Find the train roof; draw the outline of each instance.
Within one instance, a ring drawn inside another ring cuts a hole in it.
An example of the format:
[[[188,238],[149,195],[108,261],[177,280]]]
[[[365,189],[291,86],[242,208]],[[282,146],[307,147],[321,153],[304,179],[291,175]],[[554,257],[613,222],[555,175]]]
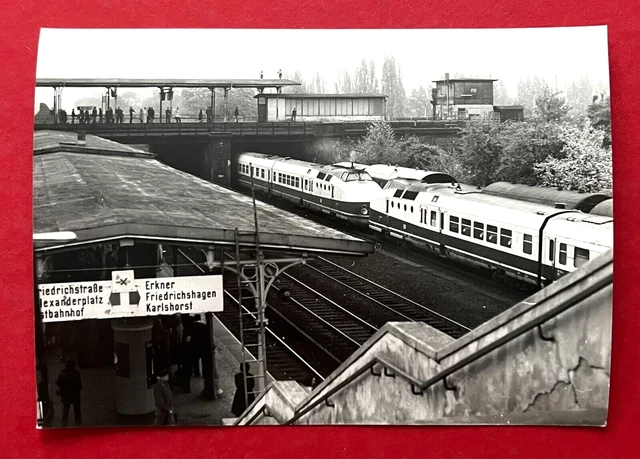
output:
[[[241,153],[240,157],[251,157],[266,161],[275,161],[274,167],[281,171],[287,171],[304,174],[310,169],[327,174],[329,174],[339,179],[344,172],[352,171],[363,172],[357,167],[350,167],[350,163],[342,163],[331,165],[326,165],[304,161],[287,157],[282,157],[275,155],[271,155],[260,153],[251,152]]]
[[[568,209],[574,209],[589,213],[595,206],[604,201],[610,199],[609,195],[602,193],[580,193],[575,191],[559,190],[552,188],[509,183],[507,182],[496,182],[484,188],[483,193],[491,195],[510,198],[548,205],[553,207],[557,204],[562,204]]]
[[[77,241],[57,245],[55,249],[122,239],[134,239],[192,245],[235,244],[235,228],[243,232],[254,232],[253,207],[251,198],[170,167],[154,159],[152,155],[128,146],[114,146],[112,142],[90,135],[86,135],[86,145],[77,145],[75,134],[49,131],[37,131],[34,138],[34,231],[38,233],[72,231],[77,234]],[[261,202],[256,202],[260,231],[260,244],[267,250],[283,251],[328,252],[358,255],[364,255],[373,251],[372,244]],[[244,237],[241,242],[253,244],[253,237]]]
[[[366,167],[365,169],[374,179],[387,180],[396,179],[394,178],[420,180],[426,183],[454,183],[458,181],[452,176],[445,173],[433,171],[428,171],[397,166],[379,164],[375,164]]]
[[[613,217],[613,199],[609,199],[604,201],[603,201],[595,206],[590,212],[591,214],[596,215],[604,216]]]

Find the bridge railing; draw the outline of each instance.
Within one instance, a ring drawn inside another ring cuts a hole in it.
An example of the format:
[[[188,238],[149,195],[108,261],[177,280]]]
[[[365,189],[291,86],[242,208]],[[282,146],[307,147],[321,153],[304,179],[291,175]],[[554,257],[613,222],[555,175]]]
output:
[[[315,125],[303,122],[217,122],[177,122],[166,123],[153,122],[147,123],[131,122],[127,120],[123,123],[92,123],[80,124],[76,123],[56,124],[35,124],[35,130],[43,130],[47,129],[74,132],[82,131],[89,134],[110,137],[128,137],[153,136],[208,135],[212,132],[220,132],[243,136],[268,135],[309,135],[315,133]]]

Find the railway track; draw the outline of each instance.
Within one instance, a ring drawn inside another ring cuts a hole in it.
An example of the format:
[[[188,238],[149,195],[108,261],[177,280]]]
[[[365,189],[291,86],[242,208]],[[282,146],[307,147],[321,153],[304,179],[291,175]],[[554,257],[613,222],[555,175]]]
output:
[[[390,311],[396,316],[398,321],[412,321],[423,322],[445,333],[454,338],[458,338],[468,332],[470,328],[451,319],[431,309],[392,291],[385,287],[361,276],[323,257],[318,257],[306,263],[308,267],[323,276],[349,289],[361,298],[373,303],[378,307]]]

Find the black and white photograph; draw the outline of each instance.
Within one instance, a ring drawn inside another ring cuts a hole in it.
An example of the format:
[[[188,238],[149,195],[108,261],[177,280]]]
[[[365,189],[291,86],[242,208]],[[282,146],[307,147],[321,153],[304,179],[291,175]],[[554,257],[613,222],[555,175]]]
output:
[[[33,168],[34,315],[37,427],[316,425],[539,425],[606,426],[609,406],[613,275],[613,177],[607,26],[523,29],[41,29],[35,82]]]

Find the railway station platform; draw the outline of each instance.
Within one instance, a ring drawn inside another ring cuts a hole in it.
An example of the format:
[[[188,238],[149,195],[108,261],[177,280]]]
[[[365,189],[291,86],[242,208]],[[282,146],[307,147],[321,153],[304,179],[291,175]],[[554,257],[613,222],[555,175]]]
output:
[[[514,306],[456,340],[424,323],[389,322],[318,386],[311,391],[294,382],[274,382],[240,417],[227,423],[235,425],[313,424],[495,424],[583,425],[602,426],[606,424],[609,394],[612,312],[613,250],[606,253]]]
[[[45,349],[55,335],[55,345],[77,361],[82,377],[83,425],[128,425],[147,424],[154,409],[153,389],[156,379],[169,364],[159,360],[156,348],[167,337],[180,339],[174,309],[150,310],[143,303],[144,294],[127,295],[113,291],[112,274],[133,271],[136,280],[168,276],[164,269],[170,262],[169,277],[174,277],[207,275],[206,283],[225,272],[245,272],[238,268],[264,269],[267,279],[314,254],[332,253],[362,257],[373,251],[373,244],[259,202],[254,207],[251,198],[177,170],[159,162],[154,154],[94,136],[79,137],[65,132],[39,131],[34,134],[34,256],[35,297],[42,299],[47,283],[67,288],[79,288],[80,283],[102,282],[111,286],[97,304],[109,305],[95,318],[65,315],[45,316],[43,308],[51,305],[34,303],[38,389],[39,425],[46,427],[60,425],[59,397],[55,395],[55,382],[60,370],[60,358]],[[209,309],[205,315],[205,336],[201,339],[203,379],[192,378],[192,395],[176,393],[175,402],[180,424],[218,424],[228,415],[238,363],[221,335],[215,333],[215,317]],[[112,316],[125,296],[133,316]],[[197,273],[187,271],[195,265],[181,250],[190,250],[200,256]],[[245,254],[244,258],[229,262],[239,251]],[[254,369],[255,373],[268,382],[268,375]],[[45,239],[43,235],[65,235],[61,238]],[[256,214],[259,222],[258,233],[253,221]],[[215,398],[220,387],[223,391],[222,398]],[[215,354],[211,339],[219,344]],[[213,361],[217,364],[218,379],[215,374]]]

